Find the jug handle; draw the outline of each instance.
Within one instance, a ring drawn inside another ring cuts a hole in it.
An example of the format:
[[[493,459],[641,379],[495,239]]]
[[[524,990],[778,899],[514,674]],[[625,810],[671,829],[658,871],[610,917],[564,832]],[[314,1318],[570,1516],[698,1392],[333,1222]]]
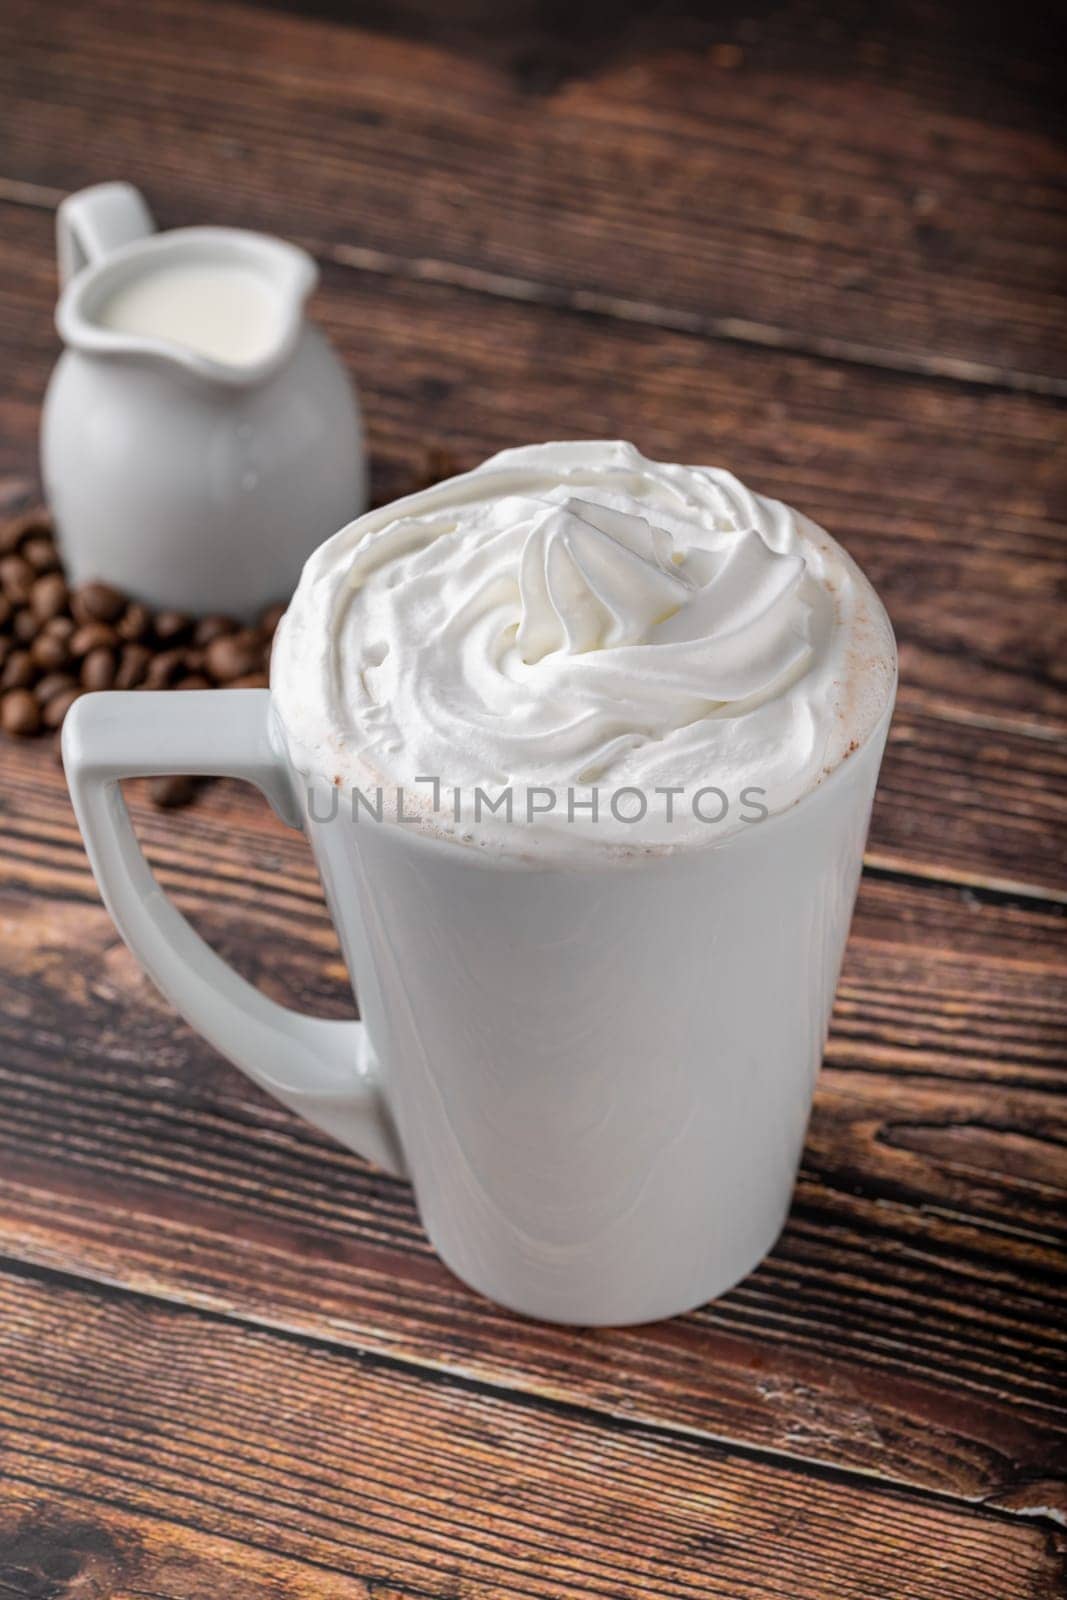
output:
[[[59,205],[56,218],[57,261],[61,289],[86,266],[95,265],[122,246],[155,233],[156,226],[143,195],[129,183],[116,181],[94,185],[68,196]]]
[[[138,844],[119,785],[121,778],[177,773],[236,777],[257,786],[284,822],[301,826],[289,765],[274,731],[269,690],[97,692],[84,696],[71,707],[63,725],[63,759],[74,808],[102,897],[123,939],[162,993],[196,1030],[261,1087],[312,1123],[394,1176],[404,1176],[403,1159],[381,1085],[381,1073],[363,1023],[312,1018],[270,1000],[223,961],[195,931],[162,891]]]

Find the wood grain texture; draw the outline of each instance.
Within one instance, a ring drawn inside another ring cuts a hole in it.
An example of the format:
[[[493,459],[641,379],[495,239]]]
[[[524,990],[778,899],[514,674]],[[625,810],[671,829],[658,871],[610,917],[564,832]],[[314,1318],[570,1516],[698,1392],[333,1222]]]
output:
[[[606,27],[594,9],[479,3],[453,7],[383,3],[358,13],[325,4],[318,15],[196,0],[165,0],[135,17],[121,0],[39,5],[10,0],[0,35],[0,176],[58,193],[121,171],[166,201],[165,220],[201,220],[209,209],[228,220],[276,228],[283,195],[286,227],[328,246],[367,252],[387,270],[399,260],[506,295],[578,303],[603,312],[791,349],[1043,390],[1067,381],[1067,308],[1057,264],[1065,235],[1055,114],[1055,18],[935,2],[917,16],[903,4],[815,17],[803,6],[727,6],[703,23],[674,8],[620,6]]]
[[[121,1492],[104,1501],[88,1484],[71,1487],[7,1477],[0,1513],[0,1592],[9,1600],[194,1600],[378,1600],[421,1600],[416,1589],[374,1584],[334,1571],[326,1571],[314,1561],[295,1559],[245,1540],[209,1534],[174,1516],[166,1517],[131,1509]]]
[[[867,860],[872,865],[991,888],[1067,900],[1067,858],[1063,846],[1067,816],[1067,743],[955,723],[944,718],[911,711],[905,693],[891,729],[868,840]]]
[[[1055,1372],[1064,1355],[1063,1078],[1067,999],[1057,982],[1067,938],[1054,910],[974,900],[969,891],[865,878],[793,1214],[775,1253],[743,1286],[694,1316],[647,1329],[585,1333],[538,1327],[490,1306],[460,1287],[428,1249],[405,1186],[379,1176],[261,1096],[176,1021],[125,950],[97,901],[64,795],[40,751],[20,751],[21,778],[7,781],[0,848],[0,1173],[0,1249],[38,1262],[270,1325],[576,1404],[948,1494],[1013,1506],[1066,1505],[1067,1419]],[[218,949],[278,1000],[324,1014],[351,1014],[351,997],[306,844],[236,786],[217,785],[192,812],[164,817],[135,801],[135,818],[163,883]]]
[[[96,1562],[138,1573],[135,1593],[204,1594],[205,1565],[227,1575],[225,1540],[252,1550],[252,1573],[276,1552],[281,1558],[271,1594],[523,1596],[525,1600],[733,1599],[744,1593],[864,1600],[873,1594],[907,1594],[911,1600],[1053,1600],[1063,1568],[1061,1539],[1024,1520],[820,1477],[633,1423],[606,1424],[560,1404],[517,1402],[469,1381],[423,1373],[114,1292],[93,1294],[33,1281],[16,1270],[0,1278],[0,1356],[6,1373],[0,1415],[13,1494],[0,1514],[0,1551],[39,1543],[42,1493],[53,1523],[77,1523],[90,1493]],[[194,1560],[159,1586],[153,1563],[165,1559],[177,1528],[191,1531]]]

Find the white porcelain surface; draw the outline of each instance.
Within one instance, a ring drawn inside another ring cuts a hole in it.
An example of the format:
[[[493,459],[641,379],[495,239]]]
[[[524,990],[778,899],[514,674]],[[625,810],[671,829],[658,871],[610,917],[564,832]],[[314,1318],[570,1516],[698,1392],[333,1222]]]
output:
[[[42,423],[42,474],[69,577],[75,583],[101,578],[156,606],[199,612],[222,611],[245,617],[292,592],[306,556],[330,533],[364,508],[366,477],[359,406],[345,371],[324,337],[304,319],[304,304],[318,277],[310,256],[281,241],[235,229],[193,228],[155,234],[143,198],[126,184],[107,184],[71,197],[60,207],[56,230],[64,286],[56,323],[66,347],[49,384]],[[155,264],[185,261],[245,263],[270,283],[280,310],[274,348],[255,363],[228,365],[164,340],[129,335],[101,325],[96,314],[110,293]]]
[[[64,756],[75,807],[101,890],[121,932],[159,986],[188,1020],[256,1081],[353,1149],[412,1179],[429,1239],[456,1273],[485,1294],[526,1314],[567,1323],[623,1324],[672,1315],[717,1295],[758,1264],[786,1217],[849,923],[889,711],[863,747],[794,807],[708,848],[580,867],[487,855],[401,825],[330,816],[330,794],[306,792],[291,765],[266,690],[202,694],[95,694],[75,703],[64,727]],[[285,819],[306,826],[360,1000],[363,1024],[307,1020],[265,999],[213,954],[158,891],[132,835],[117,783],[124,775],[172,771],[233,774],[258,784]]]

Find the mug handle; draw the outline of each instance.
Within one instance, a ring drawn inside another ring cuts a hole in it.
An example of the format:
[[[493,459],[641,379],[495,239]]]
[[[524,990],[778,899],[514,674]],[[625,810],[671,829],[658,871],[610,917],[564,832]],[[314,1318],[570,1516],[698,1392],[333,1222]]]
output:
[[[154,219],[141,192],[127,182],[116,181],[94,185],[66,197],[59,205],[56,218],[56,237],[59,280],[61,289],[84,268],[100,261],[122,246],[156,232]]]
[[[120,778],[176,774],[230,776],[255,784],[284,822],[299,829],[301,820],[287,762],[274,729],[269,690],[94,692],[75,701],[63,722],[63,760],[75,812],[103,900],[125,942],[163,994],[196,1030],[256,1083],[313,1124],[394,1176],[405,1176],[403,1158],[382,1088],[380,1068],[362,1022],[310,1018],[268,999],[223,961],[193,929],[162,891],[139,847],[119,785]]]

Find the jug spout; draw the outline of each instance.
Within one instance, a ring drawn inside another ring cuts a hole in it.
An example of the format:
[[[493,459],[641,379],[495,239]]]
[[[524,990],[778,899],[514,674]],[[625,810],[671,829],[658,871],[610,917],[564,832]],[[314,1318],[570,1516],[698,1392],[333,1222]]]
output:
[[[300,336],[306,300],[317,282],[317,269],[311,257],[298,247],[268,236],[231,228],[195,227],[156,233],[143,197],[128,184],[114,183],[83,191],[62,203],[57,223],[57,241],[62,291],[56,313],[57,330],[67,345],[88,354],[115,359],[125,358],[180,368],[207,383],[244,387],[265,381],[287,361]]]

